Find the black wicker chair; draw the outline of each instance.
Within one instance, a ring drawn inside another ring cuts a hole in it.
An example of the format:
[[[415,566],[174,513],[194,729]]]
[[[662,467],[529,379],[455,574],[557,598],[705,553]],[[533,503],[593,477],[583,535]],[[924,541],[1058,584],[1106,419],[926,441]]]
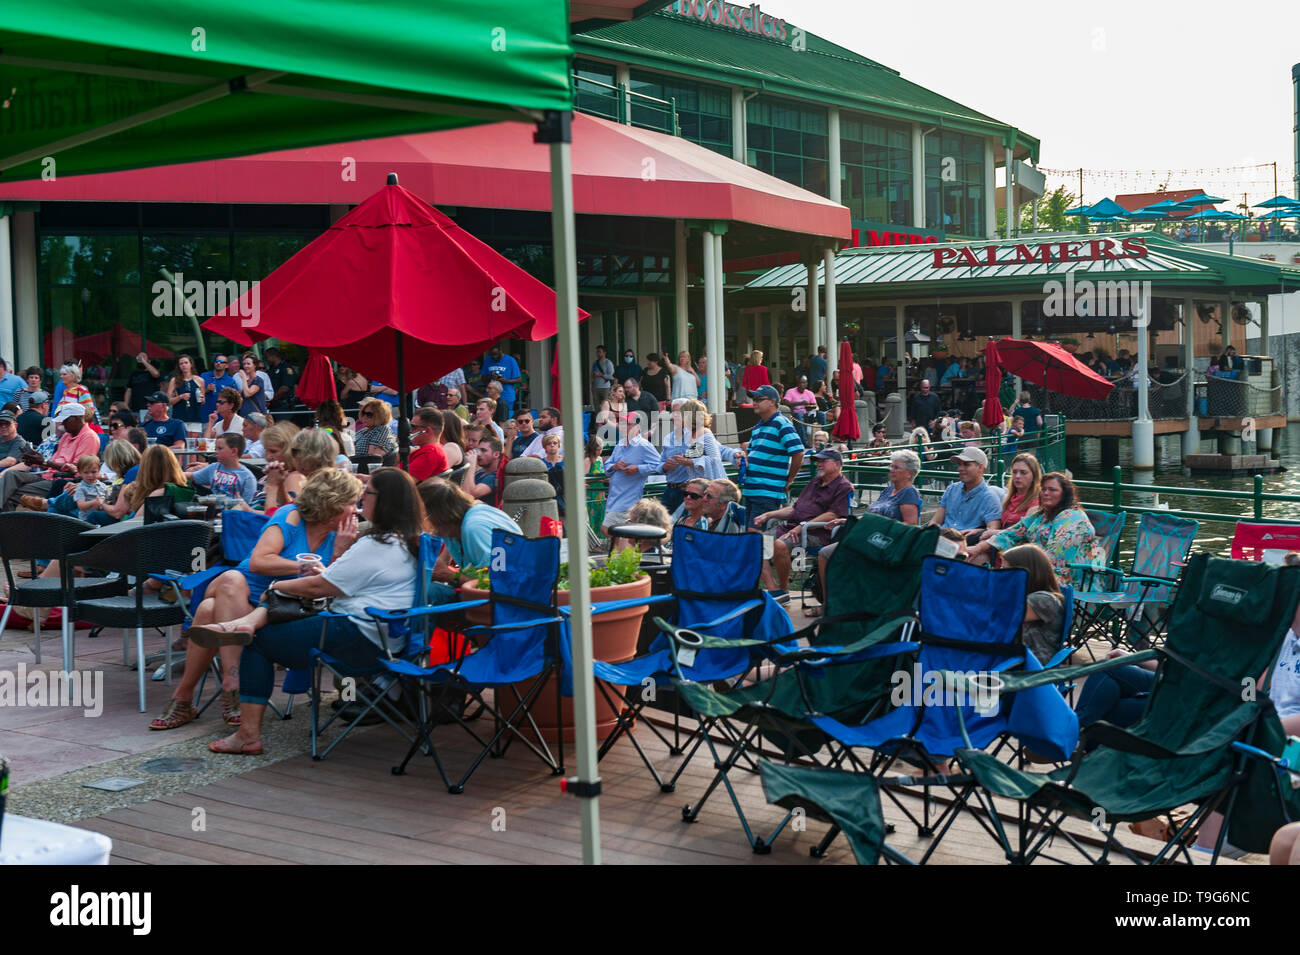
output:
[[[135,630],[140,711],[145,712],[145,656],[143,642],[145,627],[165,628],[181,624],[185,618],[184,601],[166,602],[157,593],[147,592],[142,583],[151,576],[177,579],[191,572],[197,559],[205,559],[212,528],[202,521],[178,520],[162,522],[124,531],[103,539],[87,550],[69,555],[69,562],[75,565],[118,574],[135,582],[134,592],[76,601],[75,617],[98,625]],[[172,672],[170,638],[165,640],[168,673]]]
[[[109,596],[124,592],[125,582],[116,578],[72,576],[67,558],[70,553],[82,549],[80,534],[94,529],[94,525],[69,516],[50,513],[17,511],[0,513],[0,561],[3,565],[10,596],[0,621],[0,637],[2,637],[13,606],[42,609],[61,607],[63,670],[70,673],[75,664],[74,644],[75,628],[70,606],[77,600]],[[57,577],[39,578],[36,560],[59,560],[62,573]],[[41,663],[41,631],[38,614],[33,614],[35,661]],[[15,577],[13,562],[29,561],[31,578]]]

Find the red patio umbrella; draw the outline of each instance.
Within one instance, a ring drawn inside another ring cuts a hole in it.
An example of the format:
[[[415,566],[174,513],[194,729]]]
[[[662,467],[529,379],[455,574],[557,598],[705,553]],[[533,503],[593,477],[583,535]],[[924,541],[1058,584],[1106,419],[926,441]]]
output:
[[[985,365],[986,383],[986,396],[980,423],[985,427],[1000,428],[1005,416],[999,398],[1003,376],[999,363],[998,342],[990,340],[986,346],[986,361]]]
[[[308,407],[314,409],[327,400],[337,400],[337,387],[330,359],[323,353],[314,349],[309,352],[296,388],[296,396]]]
[[[452,220],[397,184],[392,173],[388,184],[345,216],[260,283],[258,313],[251,315],[247,296],[203,325],[210,331],[242,343],[275,338],[346,356],[349,365],[372,379],[395,383],[405,411],[408,382],[430,382],[482,353],[504,337],[539,341],[557,334],[555,291],[455,224]],[[404,464],[409,450],[409,426],[406,413],[399,415],[399,444]]]
[[[833,435],[849,441],[860,439],[861,435],[856,409],[855,377],[853,371],[853,357],[850,343],[844,340],[840,345],[839,363],[838,396],[840,407],[833,429]]]
[[[988,369],[991,377],[995,362],[1008,373],[1032,383],[1041,385],[1050,392],[1084,398],[1103,399],[1112,391],[1113,383],[1086,367],[1059,345],[1045,342],[1005,339],[989,346]]]

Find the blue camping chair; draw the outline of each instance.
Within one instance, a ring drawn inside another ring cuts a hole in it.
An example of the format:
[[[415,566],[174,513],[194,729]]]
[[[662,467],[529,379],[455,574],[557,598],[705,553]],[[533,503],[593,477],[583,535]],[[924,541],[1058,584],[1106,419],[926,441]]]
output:
[[[265,513],[230,509],[223,512],[221,539],[222,563],[174,581],[178,589],[191,591],[185,627],[189,626],[212,581],[227,571],[237,567],[251,555],[269,520]],[[283,719],[291,719],[294,697],[310,689],[310,671],[306,669],[286,670],[282,690],[289,698],[283,712],[272,702],[267,705]],[[220,657],[216,656],[198,686],[194,701],[200,715],[219,697],[219,690],[199,706],[209,673],[220,683]]]
[[[747,641],[737,648],[715,648],[679,652],[676,643],[661,633],[645,655],[624,663],[594,662],[598,689],[618,715],[617,723],[598,751],[602,758],[624,735],[632,744],[661,792],[672,792],[680,776],[702,744],[714,722],[683,702],[673,688],[673,678],[702,684],[741,678],[761,659],[751,644],[785,637],[793,629],[786,611],[758,587],[762,565],[762,536],[757,534],[719,534],[679,525],[674,528],[671,571],[672,594],[594,604],[592,616],[632,606],[675,602],[675,626],[726,641]],[[643,719],[640,723],[665,745],[672,756],[686,755],[668,783],[664,781],[632,730],[646,708],[669,711],[673,717],[672,742],[655,724]],[[680,720],[683,715],[696,719],[697,727],[684,733]],[[619,697],[610,686],[628,687],[626,697]],[[565,642],[566,672],[572,672]]]
[[[1127,517],[1127,512],[1121,511],[1114,514],[1102,511],[1086,510],[1086,514],[1093,526],[1095,536],[1103,551],[1105,566],[1115,566],[1118,554],[1118,545]]]
[[[452,661],[426,667],[411,657],[380,661],[388,671],[424,691],[420,722],[408,753],[393,772],[402,776],[415,753],[423,749],[431,756],[447,790],[457,795],[487,755],[503,756],[512,740],[519,740],[556,775],[564,772],[561,697],[556,693],[556,726],[560,728],[557,752],[553,754],[530,711],[550,678],[560,672],[560,631],[563,620],[556,607],[556,589],[559,573],[559,539],[551,537],[530,540],[518,534],[497,529],[493,533],[490,570],[490,588],[485,599],[421,607],[409,611],[371,612],[377,620],[396,622],[424,621],[482,606],[490,606],[492,624],[462,629],[464,637],[483,638],[476,650],[465,649]],[[432,738],[436,725],[451,721],[458,723],[482,748],[458,781],[453,783],[446,773]],[[494,734],[485,741],[448,702],[467,693],[494,721]],[[487,703],[482,694],[489,689],[495,690],[493,704]],[[526,685],[523,694],[516,687]]]
[[[383,659],[368,667],[352,667],[320,649],[309,650],[312,726],[311,737],[312,759],[318,761],[326,756],[372,713],[376,714],[410,741],[416,738],[415,720],[387,695],[393,681],[388,678]],[[367,608],[367,612],[389,631],[390,637],[401,640],[408,654],[422,647],[427,640],[422,620],[412,624],[402,611],[386,612]],[[350,712],[345,708],[337,709],[322,723],[320,715],[321,681],[326,670],[355,690],[356,708]],[[443,545],[442,539],[423,533],[420,539],[415,592],[418,606],[427,602],[430,576]],[[343,727],[339,735],[322,751],[320,747],[321,735],[336,721]],[[293,686],[302,686],[302,676],[290,670],[286,675],[286,693]],[[327,612],[317,615],[323,619],[342,615]]]
[[[996,571],[938,557],[926,557],[923,562],[918,626],[907,638],[922,645],[911,674],[897,675],[893,710],[860,726],[848,726],[829,716],[811,716],[811,721],[847,750],[849,764],[875,777],[883,792],[916,826],[919,834],[935,838],[919,862],[927,861],[977,788],[969,776],[947,774],[944,764],[960,750],[992,748],[995,755],[1018,740],[1019,746],[1053,760],[1067,760],[1078,743],[1078,719],[1060,691],[1020,693],[1008,699],[997,695],[998,673],[1015,667],[1037,672],[1043,665],[1017,641],[1025,613],[1027,573],[1019,569]],[[923,789],[921,818],[899,798],[898,789]],[[921,766],[925,776],[887,776],[899,759]],[[931,788],[946,787],[953,799],[935,816]],[[871,748],[872,756],[866,765],[851,752],[858,748]],[[978,814],[976,819],[996,841],[1000,834]],[[813,854],[822,854],[837,832],[834,828]],[[952,679],[951,674],[980,674],[978,679],[962,681]]]
[[[1133,560],[1128,574],[1113,568],[1097,569],[1087,565],[1070,565],[1082,574],[1081,586],[1075,596],[1078,624],[1073,643],[1081,647],[1090,638],[1106,639],[1115,646],[1125,643],[1140,649],[1162,637],[1184,567],[1194,543],[1199,526],[1198,521],[1157,513],[1146,513],[1140,518]]]

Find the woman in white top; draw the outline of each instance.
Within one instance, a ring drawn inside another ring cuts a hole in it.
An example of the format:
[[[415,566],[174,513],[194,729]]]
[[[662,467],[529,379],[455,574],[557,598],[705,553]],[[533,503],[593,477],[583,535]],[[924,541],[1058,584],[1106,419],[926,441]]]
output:
[[[665,359],[665,363],[672,379],[671,401],[675,402],[681,399],[695,399],[699,396],[700,379],[698,374],[693,368],[690,353],[684,350],[679,353],[677,365]]]
[[[426,530],[425,510],[412,477],[392,467],[373,472],[361,498],[364,518],[371,527],[326,569],[317,564],[305,565],[301,577],[273,583],[267,589],[295,597],[332,598],[331,611],[348,617],[312,618],[270,625],[265,607],[258,607],[246,615],[226,623],[190,628],[190,639],[203,648],[242,645],[240,683],[241,721],[236,733],[208,744],[212,752],[247,755],[262,754],[261,722],[274,684],[275,664],[301,669],[310,666],[309,650],[320,647],[351,669],[371,667],[389,652],[404,650],[365,612],[367,607],[389,610],[409,609],[415,600],[420,535]],[[357,519],[349,516],[338,532],[345,536],[356,534]]]
[[[628,409],[623,386],[616,383],[608,391],[606,397],[597,411],[595,423],[597,428],[608,426],[608,433],[612,435],[617,434],[617,426],[620,421],[625,421],[628,413]]]

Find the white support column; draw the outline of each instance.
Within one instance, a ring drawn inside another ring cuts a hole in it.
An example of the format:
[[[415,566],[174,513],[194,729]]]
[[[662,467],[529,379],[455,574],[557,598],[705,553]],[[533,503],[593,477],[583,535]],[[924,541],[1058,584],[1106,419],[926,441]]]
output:
[[[825,342],[828,352],[828,361],[838,362],[838,345],[835,268],[835,251],[828,248],[823,250],[823,269],[825,285],[825,327],[826,331]],[[810,354],[815,355],[817,350],[813,349]]]
[[[17,353],[22,355],[21,359],[15,358],[16,365],[42,364],[43,354],[40,344],[37,274],[38,265],[35,212],[16,212],[11,217],[10,239],[12,256],[12,282],[15,318],[15,341]]]
[[[905,312],[904,305],[895,305],[896,344],[897,378],[897,388],[904,402],[904,414],[905,410],[907,391],[907,377]]]
[[[924,131],[920,123],[913,123],[911,131],[912,157],[911,163],[912,195],[912,226],[918,228],[924,228],[926,223],[926,207]]]
[[[806,303],[808,311],[808,338],[810,355],[815,355],[819,345],[824,344],[821,340],[820,325],[819,285],[817,272],[818,266],[818,260],[814,250],[812,250],[806,263],[807,281],[807,290]]]
[[[1186,375],[1185,413],[1187,418],[1187,427],[1182,436],[1182,456],[1199,453],[1201,443],[1195,398],[1195,357],[1194,334],[1195,328],[1198,323],[1195,312],[1195,301],[1188,296],[1182,302],[1182,357]]]
[[[986,238],[994,239],[998,237],[996,225],[996,192],[995,153],[998,143],[997,139],[989,138],[985,145],[985,168],[984,172],[985,190],[985,214],[986,218],[985,231]]]
[[[687,230],[684,220],[676,220],[674,226],[674,256],[673,260],[674,292],[677,346],[679,350],[689,347],[689,303],[687,283]]]
[[[621,95],[623,100],[623,114],[625,118],[625,124],[631,125],[630,68],[627,64],[618,64],[616,68],[616,76],[615,81],[616,85],[621,86],[624,91]]]
[[[529,373],[529,402],[532,407],[540,409],[551,404],[551,367],[549,351],[545,342],[524,341],[524,363]],[[509,409],[512,415],[514,409]]]
[[[739,87],[731,87],[732,119],[732,159],[743,164],[746,160],[746,104],[743,89]]]
[[[1266,294],[1259,299],[1260,313],[1260,342],[1258,354],[1264,356],[1271,355],[1269,336],[1269,311],[1268,304],[1269,298]],[[1256,429],[1256,452],[1267,452],[1272,450],[1273,440],[1273,429]],[[1276,361],[1272,366],[1280,382],[1281,378]]]
[[[569,142],[552,142],[549,147],[552,191],[552,222],[559,356],[563,391],[562,426],[571,437],[582,434],[581,380],[584,370],[579,353],[579,326],[577,310],[576,245]],[[571,636],[574,698],[573,705],[578,781],[589,786],[599,781],[595,732],[595,709],[589,575],[585,573],[575,573],[571,582]],[[565,468],[564,482],[567,507],[566,532],[570,565],[584,569],[588,564],[587,523],[585,477],[580,467]],[[578,798],[583,862],[592,865],[601,863],[599,797]]]
[[[1018,298],[1014,298],[1010,300],[1011,320],[1011,337],[1019,340],[1022,336],[1022,304],[1023,300]],[[1021,378],[1017,376],[1015,379],[1015,390],[1018,398],[1019,393],[1023,387],[1023,383]]]
[[[778,370],[781,366],[781,360],[780,310],[774,308],[768,312],[771,341],[771,347],[767,356],[767,364],[770,369]]]
[[[715,314],[715,321],[710,327],[712,337],[707,346],[711,366],[715,361],[725,376],[725,357],[724,353],[725,331],[725,275],[723,253],[723,236],[716,233],[713,237],[715,249],[715,260],[717,272]],[[725,412],[725,390],[720,387],[710,387],[707,397],[707,407],[711,416]],[[725,382],[725,377],[714,378],[711,372],[710,379]]]
[[[704,298],[705,302],[704,315],[706,350],[711,358],[715,353],[715,341],[717,321],[717,294],[718,272],[716,258],[718,249],[711,230],[705,229],[701,234],[704,280]],[[710,389],[708,400],[709,413],[715,413],[714,405],[718,394],[718,389]]]
[[[1014,200],[1014,150],[1008,146],[1005,150],[1005,172],[1004,209],[1006,217],[1004,235],[1008,239],[1016,235],[1016,224],[1015,219],[1018,208]]]
[[[1150,330],[1149,301],[1144,306],[1148,311],[1134,315],[1134,328],[1137,338],[1137,417],[1132,426],[1133,446],[1133,466],[1135,470],[1149,471],[1155,468],[1154,423],[1150,416],[1149,403],[1150,379]]]
[[[23,367],[19,362],[16,352],[16,332],[12,294],[13,284],[10,231],[11,220],[8,215],[0,216],[0,356],[4,357],[15,371]]]
[[[840,112],[838,107],[832,106],[828,108],[828,146],[827,150],[828,166],[828,198],[835,203],[841,203],[842,185],[840,122]]]

